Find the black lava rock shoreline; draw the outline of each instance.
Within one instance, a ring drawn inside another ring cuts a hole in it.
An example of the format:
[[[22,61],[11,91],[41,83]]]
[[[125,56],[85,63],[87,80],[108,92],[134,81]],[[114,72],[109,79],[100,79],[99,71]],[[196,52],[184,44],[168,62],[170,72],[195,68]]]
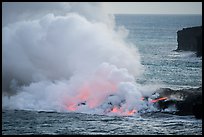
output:
[[[188,115],[194,115],[196,118],[201,119],[202,119],[202,87],[198,87],[200,88],[193,88],[177,90],[173,90],[169,88],[162,88],[157,91],[156,92],[160,94],[160,97],[166,97],[170,99],[166,100],[162,100],[158,102],[158,108],[161,110],[163,110],[167,108],[172,105],[174,105],[175,106],[177,110],[174,114],[179,115],[183,115],[181,116]]]

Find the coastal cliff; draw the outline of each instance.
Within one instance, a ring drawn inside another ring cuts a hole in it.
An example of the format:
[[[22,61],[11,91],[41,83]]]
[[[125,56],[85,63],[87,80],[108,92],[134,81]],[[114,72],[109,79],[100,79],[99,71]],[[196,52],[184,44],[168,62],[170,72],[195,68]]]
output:
[[[177,31],[177,35],[178,49],[177,47],[176,51],[195,51],[198,57],[202,56],[202,26],[196,26],[198,27],[184,28],[181,30]]]

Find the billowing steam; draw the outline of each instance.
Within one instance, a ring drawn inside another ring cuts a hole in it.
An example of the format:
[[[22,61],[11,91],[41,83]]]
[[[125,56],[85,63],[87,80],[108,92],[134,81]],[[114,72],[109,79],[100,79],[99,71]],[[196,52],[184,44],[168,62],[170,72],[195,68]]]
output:
[[[3,70],[3,107],[15,109],[43,110],[66,111],[74,111],[92,113],[118,113],[126,115],[131,115],[138,111],[142,106],[142,96],[147,93],[143,87],[136,83],[136,79],[141,75],[144,69],[140,62],[140,57],[138,52],[134,45],[126,41],[127,31],[122,27],[115,26],[114,21],[114,17],[106,14],[102,10],[99,4],[80,3],[64,4],[62,3],[65,13],[61,14],[59,7],[52,11],[53,4],[47,4],[48,8],[39,14],[29,18],[28,13],[25,13],[25,20],[21,16],[16,22],[7,20],[4,25],[2,34],[3,40],[3,60],[2,64]],[[155,91],[152,87],[148,92]],[[41,6],[39,11],[43,11]]]

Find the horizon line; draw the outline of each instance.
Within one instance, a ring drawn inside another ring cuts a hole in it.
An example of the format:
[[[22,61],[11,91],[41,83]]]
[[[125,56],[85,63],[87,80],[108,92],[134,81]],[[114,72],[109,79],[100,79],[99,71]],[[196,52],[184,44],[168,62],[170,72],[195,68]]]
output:
[[[128,14],[141,15],[201,15],[202,17],[202,14],[196,13],[177,13],[179,14],[175,13],[107,13],[110,14],[115,14],[113,15],[118,14],[124,14],[122,15]]]

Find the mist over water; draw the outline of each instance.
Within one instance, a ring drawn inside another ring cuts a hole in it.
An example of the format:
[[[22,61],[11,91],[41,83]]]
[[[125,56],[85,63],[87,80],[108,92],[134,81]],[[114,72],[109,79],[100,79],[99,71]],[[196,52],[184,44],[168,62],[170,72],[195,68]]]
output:
[[[74,111],[90,113],[103,113],[111,109],[111,107],[120,105],[120,108],[115,108],[113,113],[125,115],[133,114],[143,107],[143,102],[141,99],[143,95],[150,95],[158,86],[156,85],[150,88],[141,85],[135,82],[143,73],[145,68],[141,64],[140,55],[134,45],[127,40],[128,32],[125,28],[115,25],[114,17],[105,13],[100,5],[96,4],[84,4],[67,4],[66,13],[61,14],[51,11],[47,8],[43,14],[36,15],[31,19],[27,14],[24,19],[20,17],[17,22],[13,21],[4,24],[2,32],[3,44],[2,66],[3,76],[3,108],[53,111]],[[89,12],[97,8],[98,13]],[[82,9],[87,9],[87,5],[90,9],[86,11]]]

